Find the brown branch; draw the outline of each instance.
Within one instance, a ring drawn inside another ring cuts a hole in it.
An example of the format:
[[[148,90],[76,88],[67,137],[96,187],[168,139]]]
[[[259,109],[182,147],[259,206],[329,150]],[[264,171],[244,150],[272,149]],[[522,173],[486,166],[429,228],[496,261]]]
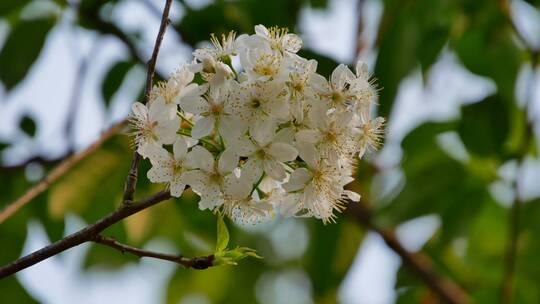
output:
[[[49,188],[49,186],[61,177],[74,166],[96,150],[106,141],[121,130],[122,130],[128,121],[124,120],[115,124],[105,131],[102,134],[99,139],[83,150],[77,153],[72,155],[61,162],[53,169],[50,172],[46,177],[37,184],[28,190],[21,196],[19,198],[8,205],[0,212],[0,224],[2,223],[11,216],[18,210],[40,194]]]
[[[93,242],[108,246],[123,253],[127,252],[141,258],[144,257],[148,257],[158,259],[165,260],[179,264],[187,268],[197,269],[199,270],[206,269],[213,266],[214,255],[203,256],[190,258],[183,257],[182,255],[178,255],[168,254],[150,251],[145,250],[134,247],[120,243],[113,238],[107,237],[100,235],[96,235],[92,240]]]
[[[72,155],[75,151],[75,143],[74,132],[73,128],[79,105],[81,101],[81,97],[83,84],[87,74],[90,59],[90,55],[94,55],[97,44],[94,44],[91,49],[89,55],[85,56],[85,58],[82,58],[77,69],[75,78],[69,102],[65,125],[64,128],[65,135],[67,142],[68,147],[66,155]]]
[[[60,162],[44,179],[24,193],[23,195],[0,211],[0,225],[22,207],[28,203],[38,195],[42,193],[49,188],[49,186],[78,163],[99,148],[103,143],[121,130],[127,123],[126,119],[112,126],[103,133],[100,138],[93,143],[88,147],[80,152],[72,155],[68,153],[67,158]],[[94,22],[105,32],[114,35],[126,44],[132,56],[143,62],[135,47],[128,38],[116,25],[109,23],[90,13],[81,10],[81,13]],[[154,74],[157,57],[167,22],[167,18],[170,7],[171,0],[168,0],[164,10],[164,19],[162,21],[152,56],[148,64],[148,70],[147,81],[145,91],[145,96],[148,96]],[[133,193],[137,178],[137,170],[140,157],[136,152],[128,177],[129,187],[126,181],[126,189],[129,190],[128,197],[129,201],[133,200]]]
[[[157,59],[159,52],[169,20],[168,16],[171,6],[172,0],[166,0],[166,2],[163,10],[161,22],[150,61],[148,62],[146,84],[143,104],[148,101],[153,84],[153,79],[155,71]],[[141,156],[135,150],[129,173],[125,183],[123,199],[124,203],[130,203],[133,199],[137,181],[138,171],[139,164],[141,160]]]
[[[404,264],[408,267],[443,301],[454,304],[470,303],[470,296],[461,287],[452,281],[438,274],[435,269],[431,261],[430,257],[420,252],[416,253],[410,252],[403,247],[392,230],[384,229],[376,226],[372,220],[371,212],[365,202],[350,202],[347,210],[358,222],[380,235],[388,246],[396,253],[400,256]]]
[[[4,278],[53,256],[66,250],[92,240],[105,229],[125,218],[138,212],[170,198],[170,194],[168,190],[164,190],[130,205],[125,205],[96,222],[54,243],[21,258],[11,263],[0,268],[0,279]]]
[[[187,44],[191,47],[194,48],[196,47],[196,43],[194,41],[190,40],[187,39],[188,35],[186,33],[179,25],[174,23],[175,22],[171,22],[170,26],[177,34],[181,39],[181,41]],[[144,0],[143,3],[154,15],[160,16],[161,14],[160,10],[159,9],[153,2],[148,0]],[[189,11],[190,9],[189,7],[184,4],[183,3],[184,9],[185,9]]]

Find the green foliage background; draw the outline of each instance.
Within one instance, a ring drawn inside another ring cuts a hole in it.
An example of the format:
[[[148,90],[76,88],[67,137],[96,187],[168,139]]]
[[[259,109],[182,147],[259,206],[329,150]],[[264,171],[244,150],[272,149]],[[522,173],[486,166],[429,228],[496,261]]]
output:
[[[434,260],[437,269],[463,286],[479,304],[498,302],[508,230],[508,209],[495,202],[487,187],[499,179],[497,169],[508,161],[522,158],[526,153],[536,157],[536,141],[524,109],[517,106],[515,90],[518,72],[521,66],[538,62],[538,53],[527,49],[519,40],[505,10],[504,1],[480,0],[384,0],[384,10],[376,42],[379,54],[373,72],[381,87],[379,113],[384,116],[399,115],[392,112],[399,83],[419,66],[425,77],[445,46],[455,52],[463,65],[472,73],[493,79],[497,87],[496,93],[479,102],[463,106],[459,117],[449,121],[424,123],[408,134],[402,143],[403,155],[400,166],[407,181],[384,205],[371,199],[370,184],[377,172],[374,166],[365,162],[360,163],[358,179],[352,186],[363,193],[363,200],[372,203],[378,225],[394,227],[405,221],[427,214],[437,214],[443,224],[422,249]],[[237,266],[218,267],[203,271],[189,271],[178,267],[168,285],[167,303],[176,303],[187,293],[203,292],[214,303],[252,303],[256,301],[255,284],[263,273],[298,268],[306,270],[311,282],[316,303],[336,303],[337,291],[354,259],[366,231],[348,216],[340,216],[336,224],[325,226],[314,220],[305,220],[310,235],[308,248],[301,258],[285,261],[277,259],[267,234],[247,231],[229,223],[232,244],[255,248],[264,260],[246,259]],[[61,238],[64,227],[64,214],[72,211],[88,222],[95,221],[115,208],[121,200],[124,179],[129,167],[131,151],[127,136],[116,136],[20,212],[0,226],[0,265],[19,257],[26,235],[27,220],[37,219],[43,222],[50,238],[54,240]],[[138,247],[155,237],[169,238],[186,256],[204,254],[214,245],[216,218],[212,213],[198,211],[195,197],[189,193],[182,198],[163,203],[110,228],[105,234]],[[230,31],[250,32],[255,24],[286,26],[293,30],[298,29],[299,11],[305,4],[325,11],[328,4],[325,0],[239,0],[235,1],[216,1],[201,9],[187,8],[186,15],[174,26],[181,31],[183,40],[192,46],[207,40],[210,34]],[[0,17],[9,24],[10,31],[0,50],[0,79],[8,94],[23,80],[38,57],[48,34],[58,21],[56,17],[47,15],[30,20],[22,19],[20,13],[30,0],[6,0],[0,2]],[[523,204],[519,233],[515,296],[515,303],[540,303],[540,200]],[[74,9],[78,14],[76,25],[107,35],[114,34],[108,12],[121,1],[82,0],[76,9],[63,0],[51,1],[61,10]],[[430,303],[434,296],[408,269],[400,268],[397,281],[398,303]],[[0,209],[12,201],[33,184],[26,179],[24,166],[0,169]],[[107,107],[129,70],[140,63],[134,59],[113,63],[103,82],[103,101]],[[137,260],[103,247],[92,246],[84,267],[108,267],[112,269]],[[437,135],[450,131],[457,132],[471,157],[469,161],[459,161],[451,157],[436,141]],[[0,298],[4,303],[30,303],[35,302],[13,277],[0,282]],[[334,60],[306,49],[304,55],[319,60],[319,72],[328,75],[337,64]],[[136,195],[142,197],[159,190],[159,186],[149,184],[147,179],[140,177]],[[20,128],[29,136],[34,136],[38,125],[28,116],[21,119]],[[465,252],[455,251],[456,240],[465,240],[467,244]],[[126,37],[136,45],[140,38],[136,33],[126,33]],[[140,176],[145,176],[149,164],[143,162]],[[43,163],[46,169],[53,167],[57,161]],[[538,8],[539,1],[528,1]],[[98,23],[96,16],[106,21]],[[9,147],[5,142],[0,149]]]

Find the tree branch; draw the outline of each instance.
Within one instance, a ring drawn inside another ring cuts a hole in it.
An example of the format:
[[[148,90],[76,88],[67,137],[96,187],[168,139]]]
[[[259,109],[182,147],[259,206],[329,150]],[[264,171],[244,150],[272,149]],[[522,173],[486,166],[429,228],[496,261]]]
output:
[[[470,303],[470,296],[461,287],[452,281],[439,275],[434,268],[432,263],[430,257],[422,253],[412,253],[403,247],[392,230],[383,229],[375,225],[372,220],[371,210],[367,207],[365,202],[349,202],[347,209],[358,222],[380,235],[388,246],[396,253],[400,256],[404,264],[410,268],[439,298],[446,302],[454,304]]]
[[[127,121],[124,120],[115,124],[105,131],[102,134],[99,139],[83,150],[77,153],[72,155],[61,162],[42,180],[39,183],[32,187],[16,200],[5,207],[0,213],[0,224],[2,223],[11,216],[18,210],[40,194],[49,188],[49,186],[61,177],[74,166],[96,150],[106,141],[125,127]]]
[[[98,221],[54,243],[21,258],[11,263],[0,268],[0,279],[4,278],[53,256],[66,250],[92,240],[105,229],[125,218],[138,212],[170,198],[170,194],[168,190],[164,190],[144,199],[130,205],[125,205]]]
[[[202,256],[200,257],[186,258],[181,255],[168,254],[150,251],[145,250],[134,247],[120,243],[113,238],[107,237],[100,235],[96,235],[92,240],[93,242],[108,246],[123,253],[127,252],[141,258],[144,257],[148,257],[158,259],[165,260],[179,264],[187,268],[197,269],[199,270],[206,269],[213,266],[214,255]]]
[[[157,59],[159,52],[169,20],[168,16],[171,6],[172,0],[167,0],[164,7],[160,26],[150,61],[148,62],[146,84],[143,104],[148,101],[153,84],[153,80]],[[139,164],[141,160],[141,156],[135,150],[129,173],[125,183],[123,199],[124,203],[130,203],[133,199],[137,181],[138,171]]]
[[[74,130],[73,130],[78,108],[80,103],[82,91],[83,84],[86,77],[87,72],[90,59],[88,55],[81,59],[78,67],[76,73],[67,111],[66,122],[64,128],[65,136],[67,141],[68,149],[66,155],[72,155],[75,151],[75,143]],[[95,53],[95,49],[97,49],[96,44],[91,47],[90,54]]]
[[[49,188],[51,184],[57,180],[75,165],[99,148],[102,144],[125,127],[128,121],[125,119],[103,132],[100,138],[93,143],[88,147],[80,152],[72,155],[68,153],[67,158],[60,162],[44,179],[24,193],[23,195],[0,211],[0,224],[10,217],[22,207]],[[104,21],[98,16],[84,10],[79,10],[80,13],[90,20],[95,23],[95,26],[100,28],[102,32],[114,35],[122,41],[128,48],[132,56],[142,63],[145,63],[138,53],[134,45],[129,39],[125,33],[120,30],[117,26],[109,22]],[[170,5],[172,0],[167,0],[164,10],[163,19],[156,40],[156,44],[151,58],[148,64],[148,70],[145,91],[145,96],[146,100],[151,89],[153,76],[155,72],[155,68],[158,54],[168,20],[168,16]],[[133,201],[133,193],[137,178],[137,171],[140,157],[136,151],[126,185],[129,201]],[[128,189],[128,182],[130,183]]]

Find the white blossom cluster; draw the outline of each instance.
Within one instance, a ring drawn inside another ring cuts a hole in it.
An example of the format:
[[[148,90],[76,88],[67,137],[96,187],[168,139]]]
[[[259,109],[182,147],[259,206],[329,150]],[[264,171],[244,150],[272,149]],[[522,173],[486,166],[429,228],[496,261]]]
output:
[[[211,36],[213,47],[194,50],[194,62],[183,65],[167,80],[154,86],[148,104],[135,103],[130,117],[138,153],[151,161],[152,166],[147,175],[151,182],[168,184],[172,196],[179,197],[188,185],[200,196],[199,209],[221,210],[236,221],[254,223],[279,214],[286,216],[311,216],[327,222],[335,219],[334,211],[340,211],[347,200],[358,201],[361,196],[343,187],[353,180],[355,163],[366,151],[376,149],[382,137],[383,117],[370,118],[370,109],[376,98],[376,91],[365,64],[358,61],[355,73],[342,63],[333,71],[329,80],[316,72],[317,61],[303,58],[296,54],[303,44],[297,35],[288,33],[287,29],[257,25],[253,35],[242,35],[238,37],[232,32],[219,38]]]

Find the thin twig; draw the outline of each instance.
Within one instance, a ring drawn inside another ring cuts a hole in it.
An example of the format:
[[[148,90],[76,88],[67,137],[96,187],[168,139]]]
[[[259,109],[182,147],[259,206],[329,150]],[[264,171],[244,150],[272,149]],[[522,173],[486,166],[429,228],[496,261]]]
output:
[[[125,218],[138,212],[170,198],[170,192],[166,190],[157,193],[149,197],[130,205],[125,205],[96,222],[54,243],[21,258],[11,263],[0,268],[0,279],[4,278],[15,273],[71,248],[92,240],[97,235],[107,228]]]
[[[469,303],[470,297],[467,292],[454,282],[438,274],[433,265],[430,258],[426,255],[420,252],[416,253],[412,253],[403,247],[392,230],[383,229],[376,226],[372,220],[371,212],[365,202],[349,202],[347,211],[348,210],[358,222],[380,235],[388,246],[401,257],[403,263],[407,266],[443,301],[454,304]]]
[[[188,44],[190,47],[195,48],[195,42],[190,40],[188,42],[187,37],[187,36],[183,29],[175,23],[171,22],[171,27],[174,30],[184,43]],[[151,12],[157,16],[161,15],[161,13],[159,9],[153,2],[148,0],[144,0],[143,3]],[[184,4],[186,3],[182,3],[185,9],[189,11],[190,9],[189,7]]]
[[[146,84],[145,90],[144,103],[148,101],[153,84],[153,79],[155,71],[157,59],[159,52],[169,20],[168,18],[172,0],[167,0],[164,7],[160,27],[156,39],[154,47],[150,61],[148,62]],[[135,151],[129,172],[125,183],[123,199],[124,203],[130,203],[133,199],[137,181],[138,171],[139,164],[142,156]]]
[[[75,153],[75,144],[73,128],[79,105],[81,100],[82,88],[87,73],[90,56],[85,56],[85,58],[82,58],[77,69],[69,103],[64,131],[68,146],[68,152],[65,154],[68,155]],[[96,44],[90,49],[90,54],[94,54],[96,50]]]
[[[21,196],[19,198],[8,205],[0,213],[0,224],[2,223],[11,216],[18,210],[40,194],[49,188],[49,186],[61,177],[73,167],[96,150],[106,141],[125,127],[127,121],[124,120],[115,124],[105,131],[102,134],[96,141],[82,151],[72,155],[61,162],[53,169],[50,172],[46,177],[37,184],[28,190]]]
[[[31,188],[16,200],[0,211],[0,224],[33,199],[38,195],[48,189],[50,185],[68,171],[75,165],[99,148],[103,143],[117,133],[127,124],[126,119],[108,128],[98,139],[87,148],[80,152],[75,154],[69,153],[53,161],[56,162],[61,161],[41,182]],[[104,33],[110,34],[116,37],[125,44],[133,58],[141,63],[146,64],[140,55],[135,46],[124,32],[118,28],[115,24],[105,21],[98,15],[92,13],[81,9],[79,13],[94,23],[94,25]],[[39,156],[20,165],[10,166],[9,168],[17,169],[24,167],[29,163],[33,161],[43,161]],[[164,78],[163,74],[158,76]],[[155,70],[155,61],[154,63],[154,72]],[[65,2],[69,5],[72,4]]]
[[[165,260],[179,264],[186,268],[201,269],[206,269],[213,266],[214,255],[203,256],[190,258],[183,257],[182,255],[178,255],[168,254],[145,250],[134,247],[127,245],[121,243],[112,238],[100,235],[96,235],[92,240],[93,242],[108,246],[123,253],[127,252],[141,258],[144,257],[148,257],[158,259]]]

